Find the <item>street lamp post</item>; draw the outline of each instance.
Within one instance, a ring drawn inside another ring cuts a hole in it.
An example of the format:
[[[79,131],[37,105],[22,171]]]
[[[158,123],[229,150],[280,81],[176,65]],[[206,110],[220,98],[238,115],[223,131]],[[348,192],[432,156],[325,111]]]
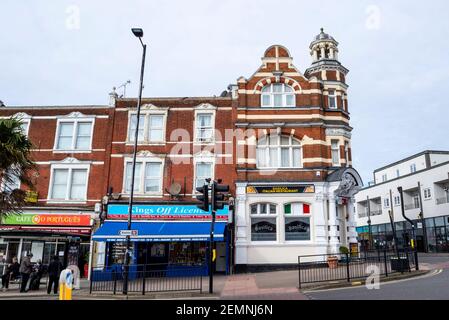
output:
[[[145,63],[146,51],[146,44],[142,43],[143,31],[141,28],[133,28],[132,31],[134,35],[138,38],[143,48],[140,79],[139,93],[137,105],[137,113],[136,126],[134,136],[134,141],[133,156],[132,167],[131,180],[130,193],[128,213],[128,222],[127,229],[131,231],[132,216],[132,212],[134,193],[134,181],[136,162],[137,152],[138,136],[140,117],[140,113],[142,94]],[[130,248],[130,244],[131,240],[128,232],[126,239],[125,269],[124,278],[123,293],[126,294],[128,293],[128,288],[129,268],[131,257]]]

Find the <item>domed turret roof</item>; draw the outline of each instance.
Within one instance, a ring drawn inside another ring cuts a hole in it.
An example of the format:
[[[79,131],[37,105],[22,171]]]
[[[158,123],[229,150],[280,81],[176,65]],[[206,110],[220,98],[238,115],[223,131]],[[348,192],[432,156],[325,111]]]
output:
[[[337,46],[338,44],[338,43],[333,37],[328,34],[324,32],[324,28],[321,28],[321,33],[316,36],[310,46],[311,47],[317,43],[323,41],[329,41],[334,42]]]
[[[324,28],[321,28],[321,30],[320,34],[315,37],[315,41],[324,40],[331,40],[335,41],[335,39],[328,34],[324,32]]]

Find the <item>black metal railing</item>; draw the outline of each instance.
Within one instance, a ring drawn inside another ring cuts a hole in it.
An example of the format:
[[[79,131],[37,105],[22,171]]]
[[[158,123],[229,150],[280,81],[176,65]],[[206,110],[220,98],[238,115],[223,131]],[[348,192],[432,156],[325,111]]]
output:
[[[202,276],[207,273],[207,266],[203,265],[195,265],[152,264],[148,265],[130,265],[129,268],[127,293],[142,293],[143,295],[153,292],[198,291],[202,294]],[[113,267],[91,268],[90,287],[90,293],[95,292],[107,292],[115,294],[123,293],[125,265],[114,265]]]
[[[298,277],[299,289],[304,284],[339,281],[348,281],[366,278],[376,269],[381,275],[388,277],[390,274],[397,273],[411,272],[413,270],[419,270],[418,261],[416,251],[407,248],[398,250],[388,250],[384,249],[347,253],[331,254],[300,256],[298,258]]]

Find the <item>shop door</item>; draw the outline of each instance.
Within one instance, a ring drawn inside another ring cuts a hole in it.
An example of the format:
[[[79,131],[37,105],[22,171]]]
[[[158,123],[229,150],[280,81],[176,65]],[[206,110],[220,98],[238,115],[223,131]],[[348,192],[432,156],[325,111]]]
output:
[[[416,236],[416,240],[417,244],[416,242],[417,251],[420,252],[425,252],[424,237],[425,236],[419,235]]]
[[[216,260],[215,271],[217,272],[221,272],[225,273],[226,271],[226,243],[224,242],[217,242],[216,245]]]

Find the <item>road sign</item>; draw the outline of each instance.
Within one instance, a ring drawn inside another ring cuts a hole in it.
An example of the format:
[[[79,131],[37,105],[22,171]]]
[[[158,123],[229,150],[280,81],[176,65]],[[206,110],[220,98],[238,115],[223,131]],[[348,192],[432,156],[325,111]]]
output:
[[[138,234],[138,230],[120,230],[119,234],[121,235],[119,236],[137,236]]]

